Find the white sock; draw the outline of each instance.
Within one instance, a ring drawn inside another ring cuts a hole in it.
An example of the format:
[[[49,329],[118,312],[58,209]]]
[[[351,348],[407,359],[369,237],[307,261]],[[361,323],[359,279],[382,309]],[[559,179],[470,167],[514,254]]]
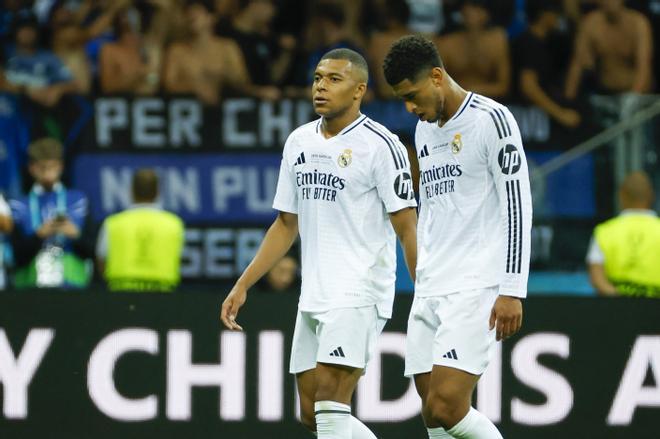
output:
[[[468,413],[461,421],[447,432],[457,439],[503,439],[502,435],[491,421],[484,415],[475,409],[471,407]]]
[[[351,417],[351,421],[352,439],[377,439],[373,432],[365,425],[361,421],[354,417]]]
[[[441,427],[436,427],[438,428],[427,428],[428,434],[429,439],[453,439],[453,435],[452,437],[446,430]]]
[[[351,413],[350,406],[348,405],[333,401],[317,401],[314,406],[317,431],[317,437],[320,439],[352,439]]]

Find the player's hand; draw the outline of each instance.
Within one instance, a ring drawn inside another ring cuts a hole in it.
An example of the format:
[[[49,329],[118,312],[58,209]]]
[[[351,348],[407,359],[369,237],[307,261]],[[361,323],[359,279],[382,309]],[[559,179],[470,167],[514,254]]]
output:
[[[242,331],[244,329],[239,325],[235,321],[240,308],[245,302],[247,298],[247,289],[237,284],[232,289],[222,304],[221,313],[221,319],[224,325],[229,329]]]
[[[513,335],[521,328],[522,322],[522,304],[519,298],[508,296],[499,296],[496,301],[492,309],[489,324],[490,329],[496,328],[496,338],[498,342]]]

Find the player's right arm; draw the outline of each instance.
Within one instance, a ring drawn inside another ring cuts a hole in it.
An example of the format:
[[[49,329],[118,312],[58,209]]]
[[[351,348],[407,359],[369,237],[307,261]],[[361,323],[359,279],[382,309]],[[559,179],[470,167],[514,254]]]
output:
[[[245,302],[247,298],[247,291],[281,259],[293,245],[298,233],[298,225],[297,214],[285,212],[280,212],[275,220],[268,230],[254,258],[239,278],[223,303],[221,311],[221,320],[227,328],[234,330],[242,330],[241,326],[236,323],[235,319],[240,308]]]
[[[251,287],[275,265],[286,253],[291,247],[298,234],[298,195],[293,168],[295,161],[288,159],[294,134],[288,138],[284,148],[273,207],[280,212],[268,230],[254,258],[237,281],[222,305],[221,312],[221,320],[226,327],[233,330],[242,330],[241,326],[236,323],[235,319],[240,308],[245,302],[247,298],[247,290]]]

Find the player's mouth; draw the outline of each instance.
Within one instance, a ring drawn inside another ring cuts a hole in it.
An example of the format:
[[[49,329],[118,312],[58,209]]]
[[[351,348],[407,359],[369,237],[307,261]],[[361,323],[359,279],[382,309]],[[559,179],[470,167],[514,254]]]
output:
[[[314,101],[314,104],[318,106],[327,104],[328,102],[328,100],[326,98],[322,97],[315,97],[313,101]]]

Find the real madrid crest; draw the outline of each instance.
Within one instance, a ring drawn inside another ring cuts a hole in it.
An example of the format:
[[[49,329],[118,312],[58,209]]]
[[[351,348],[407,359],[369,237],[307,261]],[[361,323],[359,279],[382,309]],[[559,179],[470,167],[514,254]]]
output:
[[[343,168],[348,167],[352,162],[352,150],[350,149],[344,149],[343,153],[339,155],[338,160],[338,165]]]
[[[461,150],[463,145],[462,142],[461,134],[457,133],[456,135],[455,133],[453,140],[451,144],[452,146],[452,153],[454,154],[458,154]]]

